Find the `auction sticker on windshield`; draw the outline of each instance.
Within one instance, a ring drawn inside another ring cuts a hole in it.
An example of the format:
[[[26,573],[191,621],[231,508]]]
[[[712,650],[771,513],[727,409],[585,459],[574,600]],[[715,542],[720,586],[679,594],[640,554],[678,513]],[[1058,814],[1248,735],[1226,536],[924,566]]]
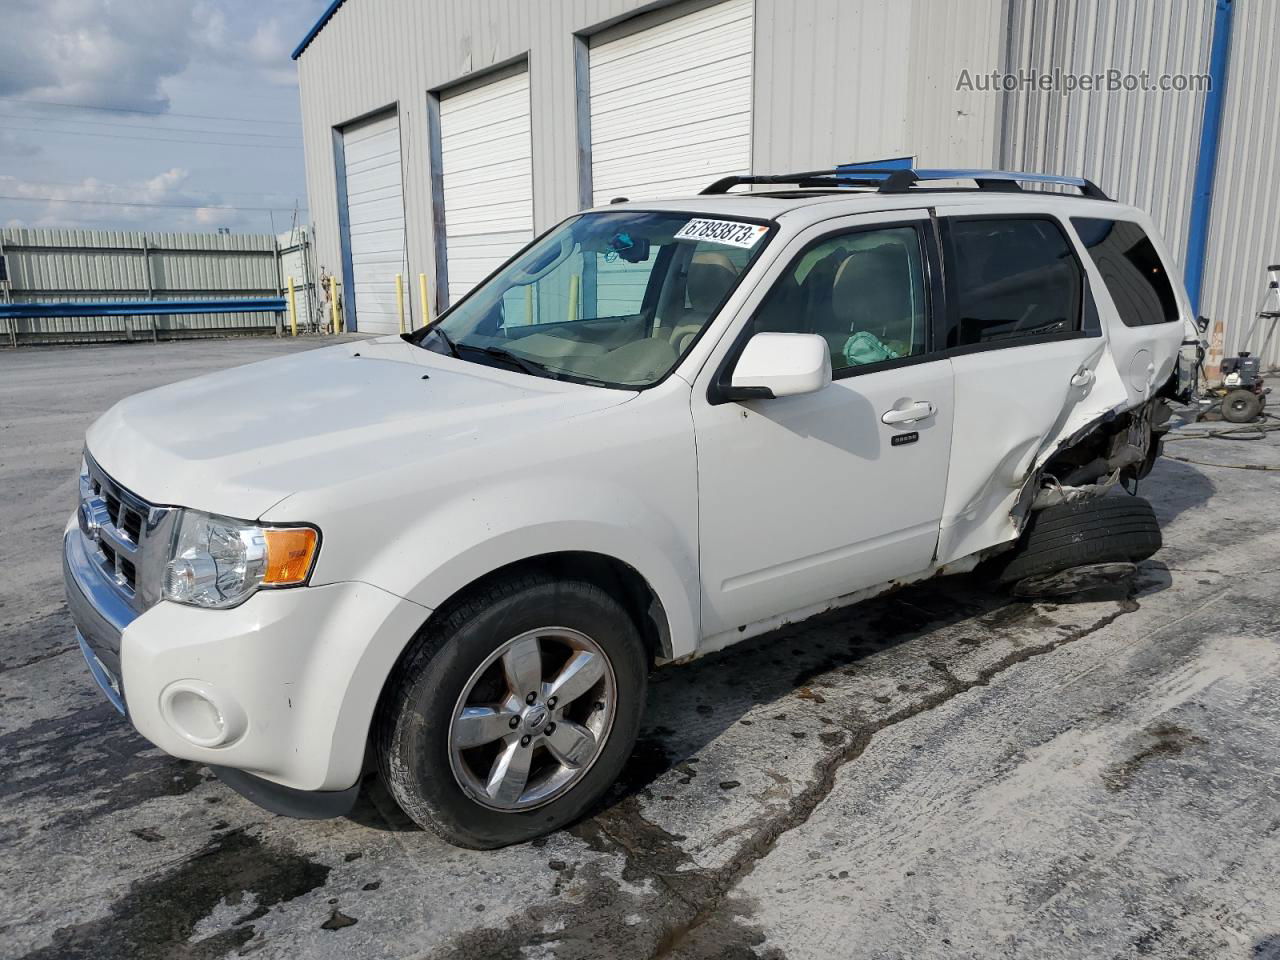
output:
[[[769,227],[757,224],[707,219],[692,219],[674,235],[675,239],[684,239],[729,245],[744,248],[753,247],[768,231]]]

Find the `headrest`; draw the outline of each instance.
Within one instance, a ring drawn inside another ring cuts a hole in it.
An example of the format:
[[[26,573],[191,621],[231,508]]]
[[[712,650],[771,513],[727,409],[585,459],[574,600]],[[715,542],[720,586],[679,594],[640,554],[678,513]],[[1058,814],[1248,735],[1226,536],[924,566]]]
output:
[[[688,269],[687,290],[690,303],[694,310],[707,315],[718,306],[737,281],[738,272],[727,255],[709,251],[695,253]]]
[[[903,296],[907,288],[903,274],[905,262],[902,248],[891,244],[882,245],[853,253],[838,267],[833,285],[832,310],[838,318],[853,325],[864,326],[877,320],[884,322],[886,316],[875,316],[887,310],[899,313],[903,310]]]

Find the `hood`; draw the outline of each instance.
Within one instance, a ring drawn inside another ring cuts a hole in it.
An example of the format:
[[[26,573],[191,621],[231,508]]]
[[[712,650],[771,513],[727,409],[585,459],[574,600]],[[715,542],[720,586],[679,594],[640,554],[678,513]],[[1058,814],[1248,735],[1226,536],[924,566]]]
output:
[[[333,346],[233,368],[138,394],[115,405],[88,430],[87,448],[103,469],[126,487],[152,503],[185,506],[245,519],[256,519],[282,499],[302,489],[346,482],[415,460],[430,461],[461,445],[498,442],[515,432],[525,435],[559,422],[628,401],[635,393],[551,380],[445,357],[392,337]]]

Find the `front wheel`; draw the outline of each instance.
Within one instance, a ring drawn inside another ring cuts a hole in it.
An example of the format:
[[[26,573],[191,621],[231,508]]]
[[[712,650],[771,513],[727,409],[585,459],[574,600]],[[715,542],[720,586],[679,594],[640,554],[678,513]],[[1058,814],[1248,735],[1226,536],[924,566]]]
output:
[[[377,751],[382,773],[392,795],[413,820],[459,846],[486,849],[527,840],[570,823],[584,813],[616,779],[634,746],[645,697],[647,662],[638,629],[619,603],[594,584],[535,574],[500,581],[464,599],[427,628],[403,660],[380,705],[377,723]]]

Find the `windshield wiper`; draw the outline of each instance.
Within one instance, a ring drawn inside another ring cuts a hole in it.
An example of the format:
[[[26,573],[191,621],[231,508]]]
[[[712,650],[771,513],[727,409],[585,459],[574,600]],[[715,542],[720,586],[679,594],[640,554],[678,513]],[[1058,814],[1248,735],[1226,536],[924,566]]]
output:
[[[557,378],[555,372],[541,364],[518,355],[504,348],[490,345],[486,346],[479,346],[465,343],[460,345],[464,349],[476,350],[487,355],[514,365],[523,372],[537,376]]]
[[[455,358],[462,359],[455,342],[444,331],[439,325],[428,327],[420,336],[417,332],[401,333],[401,337],[407,341],[425,349],[429,349],[423,344],[426,337],[434,333],[438,336],[448,349],[449,354]]]

